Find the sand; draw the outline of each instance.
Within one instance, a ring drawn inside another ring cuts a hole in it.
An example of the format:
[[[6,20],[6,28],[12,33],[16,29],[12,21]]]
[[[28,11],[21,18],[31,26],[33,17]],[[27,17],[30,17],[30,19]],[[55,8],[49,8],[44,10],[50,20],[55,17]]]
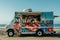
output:
[[[20,37],[16,36],[12,37],[8,37],[6,34],[2,34],[2,36],[0,33],[0,40],[60,40],[60,29],[54,29],[57,33],[54,35],[48,35],[50,36],[46,35],[42,37],[38,37],[32,36],[26,36]],[[2,30],[2,29],[1,28],[1,30]]]

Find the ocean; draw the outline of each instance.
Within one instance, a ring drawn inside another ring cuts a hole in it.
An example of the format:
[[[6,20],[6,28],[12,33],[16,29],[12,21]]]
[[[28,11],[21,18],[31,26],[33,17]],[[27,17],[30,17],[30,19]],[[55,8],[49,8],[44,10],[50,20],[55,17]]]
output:
[[[54,24],[54,28],[60,28],[60,24]]]
[[[0,28],[4,28],[6,25],[7,24],[0,24]]]

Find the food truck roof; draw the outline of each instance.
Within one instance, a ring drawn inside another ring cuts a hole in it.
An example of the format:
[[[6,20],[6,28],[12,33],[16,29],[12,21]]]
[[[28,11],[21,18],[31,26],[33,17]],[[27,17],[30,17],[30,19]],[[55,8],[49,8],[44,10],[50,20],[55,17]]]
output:
[[[22,14],[23,15],[39,15],[43,13],[45,13],[47,12],[15,12],[15,16],[17,14],[18,15]],[[54,18],[58,17],[60,16],[54,16]],[[50,12],[53,13],[52,11],[48,12],[46,13],[50,13]]]
[[[37,14],[40,14],[40,13],[46,13],[46,12],[15,12],[15,13],[20,13],[20,14],[22,13],[23,15],[24,13],[37,13]],[[50,13],[50,12],[53,13],[52,11],[49,12]],[[49,13],[47,12],[47,13]]]
[[[52,11],[50,12],[15,12],[15,14],[23,14],[21,15],[25,14],[30,15],[37,14],[48,13],[54,13]]]

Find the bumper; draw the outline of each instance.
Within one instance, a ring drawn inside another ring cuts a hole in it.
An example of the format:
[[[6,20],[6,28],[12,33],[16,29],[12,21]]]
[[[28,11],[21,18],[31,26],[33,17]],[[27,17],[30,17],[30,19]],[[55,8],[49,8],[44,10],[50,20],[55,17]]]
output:
[[[54,34],[57,32],[55,31],[51,32]]]
[[[51,32],[47,32],[44,34],[55,34],[56,32],[57,31],[53,31]]]

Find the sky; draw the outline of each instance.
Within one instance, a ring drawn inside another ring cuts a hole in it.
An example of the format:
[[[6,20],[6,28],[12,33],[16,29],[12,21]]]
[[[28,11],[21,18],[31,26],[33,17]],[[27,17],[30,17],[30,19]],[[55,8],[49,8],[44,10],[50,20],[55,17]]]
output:
[[[22,10],[26,8],[30,8],[34,11],[36,12],[37,11],[43,12],[48,11],[46,12],[51,11],[53,11],[54,15],[60,16],[60,0],[0,0],[0,24],[7,24],[11,22],[11,20],[14,18],[14,14],[17,10],[17,12],[21,12]],[[60,17],[56,18],[54,20],[55,25],[56,24],[60,24]]]

